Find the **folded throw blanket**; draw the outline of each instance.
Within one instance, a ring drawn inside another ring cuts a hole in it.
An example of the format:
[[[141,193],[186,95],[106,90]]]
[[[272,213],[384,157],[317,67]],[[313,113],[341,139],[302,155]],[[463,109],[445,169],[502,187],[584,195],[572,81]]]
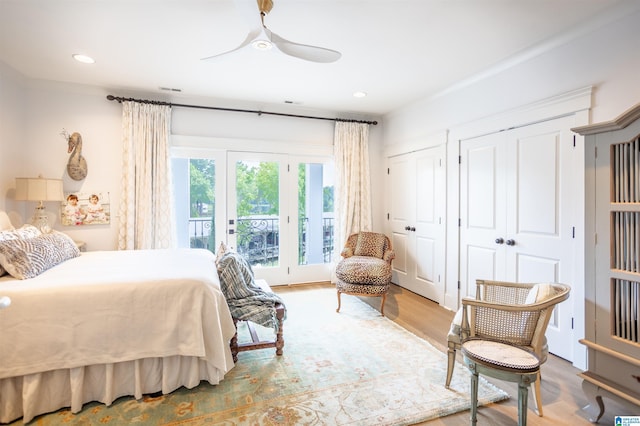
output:
[[[255,323],[278,331],[278,325],[275,308],[276,303],[284,304],[282,299],[274,293],[265,291],[256,284],[254,274],[250,265],[244,257],[234,252],[227,252],[218,259],[217,264],[222,291],[226,298],[233,318],[245,321],[251,321]],[[285,319],[286,317],[286,306],[285,308]]]

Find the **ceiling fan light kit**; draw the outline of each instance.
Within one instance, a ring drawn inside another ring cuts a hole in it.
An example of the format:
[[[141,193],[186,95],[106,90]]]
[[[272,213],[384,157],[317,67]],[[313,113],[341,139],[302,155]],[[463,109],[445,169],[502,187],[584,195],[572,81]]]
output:
[[[258,39],[260,40],[255,40],[250,44],[256,49],[262,51],[270,50],[273,46],[273,45],[270,41],[266,40]]]
[[[265,51],[274,48],[287,55],[312,62],[323,63],[329,63],[337,61],[341,57],[341,53],[331,49],[292,42],[283,38],[269,30],[264,23],[264,18],[273,8],[273,0],[236,0],[236,5],[238,9],[247,19],[251,24],[251,29],[245,40],[235,49],[219,54],[203,58],[205,60],[215,58],[235,52],[239,51],[249,45],[258,50]],[[255,6],[257,3],[257,15]]]

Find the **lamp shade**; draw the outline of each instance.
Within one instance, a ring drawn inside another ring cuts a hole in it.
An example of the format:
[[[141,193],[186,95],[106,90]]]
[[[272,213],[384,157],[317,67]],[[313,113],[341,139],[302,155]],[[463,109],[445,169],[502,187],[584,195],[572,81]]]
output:
[[[16,186],[15,199],[21,201],[61,201],[64,199],[63,190],[63,183],[61,179],[51,179],[39,177],[37,178],[16,178]]]

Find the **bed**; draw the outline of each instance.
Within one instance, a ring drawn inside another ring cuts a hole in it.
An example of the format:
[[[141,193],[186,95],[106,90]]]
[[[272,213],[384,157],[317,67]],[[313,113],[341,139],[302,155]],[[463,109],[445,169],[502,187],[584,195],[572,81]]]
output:
[[[144,394],[159,392],[168,393],[180,387],[193,388],[203,380],[216,385],[234,365],[229,345],[235,329],[226,301],[221,291],[213,253],[200,249],[105,251],[78,253],[31,278],[18,279],[7,274],[0,277],[0,297],[9,297],[12,303],[0,312],[0,423],[6,423],[22,417],[27,423],[37,415],[69,406],[74,413],[80,411],[84,403],[96,400],[108,405],[120,396],[131,395],[138,399]]]

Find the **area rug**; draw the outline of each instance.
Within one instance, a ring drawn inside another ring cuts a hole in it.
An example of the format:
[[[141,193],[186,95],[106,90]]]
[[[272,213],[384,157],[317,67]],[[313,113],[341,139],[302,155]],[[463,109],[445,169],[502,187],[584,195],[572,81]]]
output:
[[[283,356],[277,357],[273,348],[239,353],[239,361],[218,386],[202,383],[191,391],[182,388],[168,395],[146,397],[139,401],[129,397],[120,398],[110,407],[97,403],[86,404],[82,412],[75,415],[66,410],[38,417],[31,424],[44,425],[105,425],[137,424],[182,426],[221,425],[410,425],[469,409],[470,374],[462,364],[456,365],[450,391],[444,388],[447,361],[446,355],[427,342],[402,328],[356,297],[343,297],[341,312],[336,314],[336,295],[332,288],[281,293],[289,312],[284,327],[285,348]],[[479,388],[479,404],[486,404],[508,398],[508,394],[482,379]],[[272,332],[262,328],[261,333]]]

